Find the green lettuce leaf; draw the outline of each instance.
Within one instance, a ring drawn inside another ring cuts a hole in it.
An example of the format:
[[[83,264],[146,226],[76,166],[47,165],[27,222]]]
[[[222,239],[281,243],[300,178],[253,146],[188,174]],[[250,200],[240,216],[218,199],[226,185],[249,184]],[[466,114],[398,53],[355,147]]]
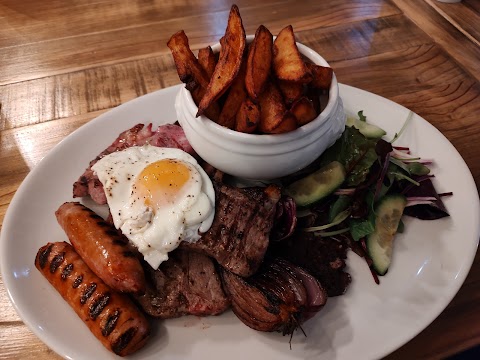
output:
[[[356,241],[357,241],[366,236],[367,236],[373,232],[375,228],[374,224],[371,221],[367,219],[363,220],[361,219],[351,219],[349,223],[350,231],[352,238]]]
[[[355,127],[346,127],[344,132],[340,138],[322,155],[321,162],[321,166],[325,165],[333,161],[338,161],[344,165],[347,171],[347,178],[344,184],[347,186],[356,186],[364,182],[369,172],[372,165],[374,164],[378,157],[375,150],[377,139],[368,139],[363,135]]]

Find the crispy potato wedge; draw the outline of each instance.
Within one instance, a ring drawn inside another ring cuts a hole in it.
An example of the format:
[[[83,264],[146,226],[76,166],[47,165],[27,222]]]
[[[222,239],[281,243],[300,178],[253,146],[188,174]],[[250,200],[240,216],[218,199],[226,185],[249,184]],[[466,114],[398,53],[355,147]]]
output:
[[[174,34],[168,41],[167,45],[171,50],[180,80],[186,84],[186,88],[191,92],[193,100],[198,105],[204,96],[209,83],[209,79],[206,72],[200,64],[189,47],[188,38],[183,30]],[[213,103],[205,110],[205,114],[211,119],[215,121],[219,119],[220,109],[218,104]]]
[[[198,85],[206,89],[209,83],[207,75],[191,50],[189,46],[188,39],[183,30],[172,35],[167,44],[171,51],[180,80],[187,85],[187,89],[192,90]]]
[[[304,95],[304,84],[298,82],[288,81],[278,81],[278,85],[281,91],[285,101],[288,108],[296,101]]]
[[[316,88],[311,88],[309,87],[307,92],[306,97],[311,101],[317,115],[318,116],[321,112],[321,104],[320,97],[322,90],[314,89]]]
[[[264,90],[261,94],[259,98],[260,112],[260,117],[259,130],[264,133],[271,133],[282,121],[285,114],[287,110],[280,91],[275,84],[271,81],[267,81],[267,83]]]
[[[232,5],[225,34],[223,38],[219,59],[212,77],[208,85],[207,90],[199,105],[197,117],[203,114],[207,108],[221,96],[229,87],[240,70],[241,65],[246,43],[245,31],[243,26],[238,7],[236,5]]]
[[[309,84],[313,87],[319,89],[329,90],[332,81],[333,75],[333,69],[329,67],[325,67],[307,62],[307,66],[310,70],[312,74],[312,80]]]
[[[167,44],[172,53],[179,77],[186,85],[198,107],[197,116],[205,115],[219,124],[241,132],[275,134],[291,131],[310,122],[319,115],[328,100],[328,91],[332,82],[333,72],[331,68],[313,64],[300,53],[291,24],[282,29],[274,41],[271,32],[264,26],[260,24],[250,45],[247,49],[245,31],[237,5],[232,5],[225,33],[220,39],[220,52],[214,54],[210,46],[198,50],[198,60],[189,48],[188,39],[183,31],[179,31],[170,38]]]
[[[274,42],[273,47],[273,63],[274,71],[278,79],[306,83],[311,82],[312,76],[309,70],[305,64],[299,51],[296,44],[295,37],[292,26],[290,25],[281,30]]]
[[[185,85],[186,89],[191,92],[192,91],[196,89],[198,87],[199,87],[198,83],[194,80],[192,80],[188,82]]]
[[[302,97],[296,101],[291,107],[290,112],[295,116],[297,120],[297,124],[299,127],[304,125],[308,123],[317,117],[317,113],[314,106],[313,102],[306,97]]]
[[[219,105],[218,102],[214,102],[205,110],[204,114],[210,119],[216,122],[218,122],[218,120],[220,116],[221,110]],[[198,105],[203,97],[204,97],[206,90],[205,88],[198,86],[191,91],[192,97],[195,103],[198,107]]]
[[[226,99],[217,122],[220,125],[233,129],[235,125],[235,121],[237,113],[240,107],[247,96],[247,92],[245,86],[246,62],[243,60],[241,68],[239,72],[232,83],[228,91]]]
[[[282,120],[278,126],[271,131],[272,134],[279,134],[289,132],[294,130],[298,128],[296,119],[294,115],[287,111],[283,116]]]
[[[253,133],[255,132],[260,121],[260,110],[258,106],[250,98],[246,98],[241,105],[239,110],[236,116],[235,130],[240,132],[247,133]]]
[[[273,53],[273,37],[269,30],[264,26],[260,25],[255,34],[254,41],[250,44],[247,61],[247,65],[245,83],[248,94],[253,101],[257,101],[259,96],[263,89],[267,79],[270,73]]]
[[[207,46],[208,47],[199,49],[198,54],[198,60],[200,64],[205,71],[209,80],[210,80],[214,72],[217,61],[216,57],[211,47]]]

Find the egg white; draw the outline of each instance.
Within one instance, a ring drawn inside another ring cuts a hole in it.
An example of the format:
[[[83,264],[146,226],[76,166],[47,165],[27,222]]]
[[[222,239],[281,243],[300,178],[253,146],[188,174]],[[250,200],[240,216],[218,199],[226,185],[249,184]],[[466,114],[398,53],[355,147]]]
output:
[[[197,241],[200,237],[200,233],[206,232],[213,222],[215,205],[215,196],[212,183],[208,176],[192,156],[180,149],[155,147],[148,144],[140,147],[132,147],[107,155],[98,161],[92,168],[103,185],[115,227],[120,230],[138,249],[143,255],[146,261],[155,269],[164,261],[168,259],[168,253],[178,247],[181,241]],[[174,201],[163,203],[159,206],[147,205],[142,197],[138,193],[136,186],[139,175],[145,167],[160,160],[166,159],[178,161],[188,168],[190,177],[177,193]]]

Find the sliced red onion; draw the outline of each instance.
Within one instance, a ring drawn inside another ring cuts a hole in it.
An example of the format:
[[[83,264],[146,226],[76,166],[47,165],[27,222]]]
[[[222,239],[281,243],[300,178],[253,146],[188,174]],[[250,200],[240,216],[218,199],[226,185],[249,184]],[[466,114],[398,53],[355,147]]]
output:
[[[308,302],[308,294],[306,289],[299,278],[294,270],[295,266],[284,260],[278,258],[270,265],[269,270],[275,279],[281,283],[283,282],[285,288],[289,288],[295,296],[296,303],[294,304],[298,307],[305,307]]]
[[[307,305],[309,310],[317,312],[324,306],[327,300],[327,296],[325,291],[317,279],[303,269],[299,267],[295,267],[294,269],[302,281],[304,286],[307,291]]]
[[[435,201],[436,199],[436,197],[430,196],[409,196],[411,197],[407,197],[407,201]]]
[[[302,320],[307,320],[312,317],[323,308],[327,300],[327,294],[317,279],[303,269],[282,259],[276,259],[276,262],[280,268],[284,269],[295,277],[306,291],[306,297],[305,308],[302,315]]]
[[[338,189],[333,193],[336,195],[352,195],[354,194],[356,189],[354,188],[347,188],[343,189]]]
[[[395,147],[394,146],[391,155],[392,157],[405,163],[416,162],[426,165],[432,164],[433,163],[433,159],[426,159],[410,155],[410,151],[406,152],[402,151]]]
[[[401,151],[393,147],[392,153],[390,153],[394,156],[396,156],[400,157],[400,160],[413,159],[420,159],[417,157],[413,157],[415,156],[410,155],[410,151],[407,152]]]
[[[428,200],[410,200],[412,201],[407,201],[406,207],[409,207],[417,205],[430,205],[434,204],[434,201]]]
[[[275,241],[280,241],[287,238],[292,235],[295,230],[297,224],[296,207],[296,203],[291,197],[283,195],[277,204],[276,208],[276,212],[274,224],[270,236],[270,240]]]

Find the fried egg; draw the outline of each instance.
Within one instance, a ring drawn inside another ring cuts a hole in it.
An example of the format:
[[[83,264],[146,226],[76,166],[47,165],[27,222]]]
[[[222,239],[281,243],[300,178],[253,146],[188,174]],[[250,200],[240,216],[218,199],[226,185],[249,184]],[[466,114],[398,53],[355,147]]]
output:
[[[215,206],[215,195],[211,180],[193,157],[181,149],[155,147],[150,145],[139,146],[108,154],[91,167],[103,185],[115,227],[120,230],[138,249],[148,263],[155,269],[164,261],[168,259],[168,253],[178,247],[181,241],[195,242],[201,237],[200,233],[206,232],[212,224]]]

